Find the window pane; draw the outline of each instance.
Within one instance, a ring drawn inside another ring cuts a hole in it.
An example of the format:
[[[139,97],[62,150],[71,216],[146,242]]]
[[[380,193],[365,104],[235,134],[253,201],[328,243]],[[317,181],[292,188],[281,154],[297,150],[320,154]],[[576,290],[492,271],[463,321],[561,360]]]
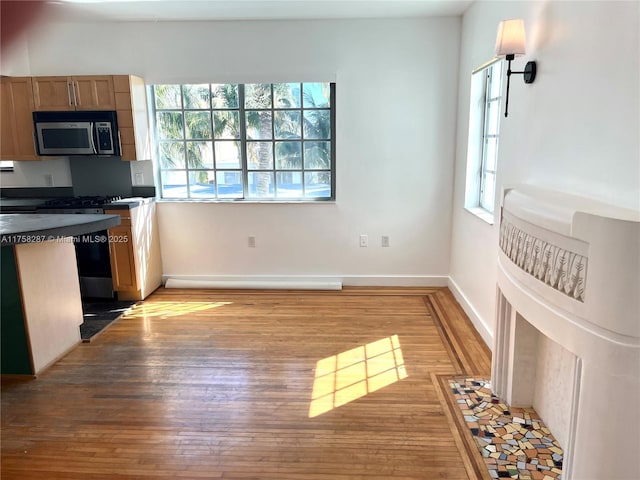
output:
[[[310,139],[330,139],[331,135],[330,112],[327,110],[311,110],[307,111],[304,111],[304,137]]]
[[[302,186],[302,172],[277,172],[276,175],[277,182],[276,189],[276,197],[286,198],[301,197],[303,193]]]
[[[191,169],[200,169],[213,168],[213,159],[212,142],[187,142],[187,153],[188,167]]]
[[[275,137],[279,139],[297,138],[301,138],[300,119],[300,111],[275,111],[274,114]]]
[[[190,194],[192,198],[206,198],[215,197],[215,172],[211,170],[205,170],[201,171],[195,171],[189,172],[189,180]]]
[[[246,130],[248,139],[272,139],[272,119],[271,112],[263,111],[246,111]]]
[[[273,169],[273,161],[272,142],[247,142],[247,153],[248,169]]]
[[[238,86],[235,84],[211,84],[212,94],[212,108],[238,108],[239,104],[238,99]]]
[[[258,109],[271,108],[271,84],[265,83],[261,84],[245,84],[245,108],[250,109]]]
[[[485,130],[485,135],[497,135],[499,126],[500,114],[500,101],[493,101],[488,103],[487,108],[487,112]]]
[[[238,171],[218,171],[218,181],[217,186],[219,198],[239,198],[243,197],[242,174]]]
[[[485,152],[484,156],[485,162],[482,169],[495,172],[496,168],[497,152],[497,145],[498,139],[495,137],[490,137],[486,139],[485,148]]]
[[[154,88],[156,109],[177,109],[181,108],[181,104],[180,85],[156,85]]]
[[[332,153],[334,148],[332,138],[331,84],[319,82],[314,83],[285,82],[281,83],[152,85],[156,146],[161,194],[167,198],[225,198],[229,199],[314,198],[332,197],[333,165]]]
[[[240,138],[239,125],[240,125],[239,118],[239,111],[217,111],[213,113],[214,133],[216,139],[233,139]]]
[[[273,85],[275,101],[274,104],[274,108],[300,108],[301,84],[297,83],[281,83]]]
[[[165,198],[188,198],[187,183],[187,178],[186,171],[182,170],[178,170],[176,171],[161,171],[162,189],[162,196]]]
[[[493,212],[494,208],[495,181],[495,174],[488,173],[483,174],[483,182],[480,202],[482,207],[489,211],[489,212]]]
[[[208,139],[212,138],[211,117],[209,112],[184,112],[185,124],[185,133],[187,139]]]
[[[200,85],[183,85],[183,93],[184,109],[210,109],[210,92],[208,84],[202,84]]]
[[[185,168],[185,157],[184,142],[160,142],[159,147],[160,164],[161,168]]]
[[[492,66],[491,69],[490,85],[488,89],[490,98],[496,98],[501,95],[502,73],[502,68],[503,62],[499,61]]]
[[[156,112],[157,130],[160,139],[183,139],[183,117],[181,112]]]
[[[301,142],[276,142],[275,147],[276,165],[276,169],[302,169],[301,146]]]
[[[273,172],[249,172],[248,176],[249,190],[249,196],[252,197],[269,198],[274,196],[273,187]]]
[[[313,197],[326,198],[331,197],[331,172],[304,172],[305,192],[305,197]]]
[[[215,141],[215,154],[216,168],[241,168],[241,156],[240,141]]]
[[[329,83],[303,83],[303,106],[306,108],[328,108],[330,105],[330,87]]]
[[[329,169],[331,165],[331,142],[304,142],[304,169]]]

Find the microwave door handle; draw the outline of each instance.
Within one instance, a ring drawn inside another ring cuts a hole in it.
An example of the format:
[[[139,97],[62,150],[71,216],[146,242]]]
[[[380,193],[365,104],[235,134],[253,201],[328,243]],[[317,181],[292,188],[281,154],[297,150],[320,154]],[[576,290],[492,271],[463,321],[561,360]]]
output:
[[[90,147],[95,155],[97,155],[98,154],[95,141],[97,133],[96,129],[95,124],[94,122],[90,122],[90,130],[91,132],[89,137],[90,139]]]

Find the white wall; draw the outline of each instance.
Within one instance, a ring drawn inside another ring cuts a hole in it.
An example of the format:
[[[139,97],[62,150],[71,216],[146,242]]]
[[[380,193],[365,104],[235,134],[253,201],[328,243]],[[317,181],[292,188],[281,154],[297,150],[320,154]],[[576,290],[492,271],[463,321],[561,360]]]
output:
[[[538,74],[534,84],[526,86],[519,75],[512,78],[509,117],[502,120],[498,170],[498,206],[502,187],[520,183],[528,183],[598,199],[627,208],[640,209],[640,41],[639,34],[640,2],[581,2],[545,1],[541,2],[475,2],[463,17],[461,48],[451,262],[451,286],[488,342],[494,329],[494,312],[499,208],[496,209],[496,224],[489,225],[463,209],[471,70],[492,58],[497,26],[501,19],[524,18],[527,32],[527,56],[515,60],[513,70],[522,70],[527,60],[538,61]]]
[[[148,82],[224,82],[332,80],[337,81],[337,202],[318,205],[178,203],[161,203],[159,213],[165,275],[324,275],[346,277],[366,283],[440,283],[449,271],[451,212],[460,21],[459,16],[428,19],[313,21],[50,24],[39,29],[38,37],[29,38],[29,67],[31,75],[129,73],[140,75]],[[358,248],[358,235],[370,235],[370,248]],[[380,235],[390,235],[391,248],[380,248]],[[257,235],[257,249],[247,248],[247,235]]]

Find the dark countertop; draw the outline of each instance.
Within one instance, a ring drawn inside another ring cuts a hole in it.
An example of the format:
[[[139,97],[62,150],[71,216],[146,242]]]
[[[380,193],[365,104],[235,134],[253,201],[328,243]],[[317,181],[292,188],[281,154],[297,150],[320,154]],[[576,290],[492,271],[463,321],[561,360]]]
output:
[[[7,246],[24,243],[31,243],[84,234],[105,230],[121,223],[120,215],[88,214],[0,214],[0,246]]]
[[[0,198],[0,212],[14,213],[23,212],[31,212],[35,211],[36,207],[42,204],[50,198]]]

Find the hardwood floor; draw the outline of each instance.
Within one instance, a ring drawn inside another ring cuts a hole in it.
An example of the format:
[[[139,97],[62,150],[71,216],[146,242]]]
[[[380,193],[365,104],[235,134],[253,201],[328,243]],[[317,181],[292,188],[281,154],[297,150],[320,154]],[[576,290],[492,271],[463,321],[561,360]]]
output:
[[[489,376],[491,355],[447,289],[350,288],[339,292],[274,292],[254,291],[159,290],[131,313],[111,325],[95,342],[79,346],[37,379],[28,381],[3,380],[1,402],[1,474],[2,480],[215,478],[232,479],[469,479],[484,476],[469,457],[449,411],[439,378],[473,374]]]

